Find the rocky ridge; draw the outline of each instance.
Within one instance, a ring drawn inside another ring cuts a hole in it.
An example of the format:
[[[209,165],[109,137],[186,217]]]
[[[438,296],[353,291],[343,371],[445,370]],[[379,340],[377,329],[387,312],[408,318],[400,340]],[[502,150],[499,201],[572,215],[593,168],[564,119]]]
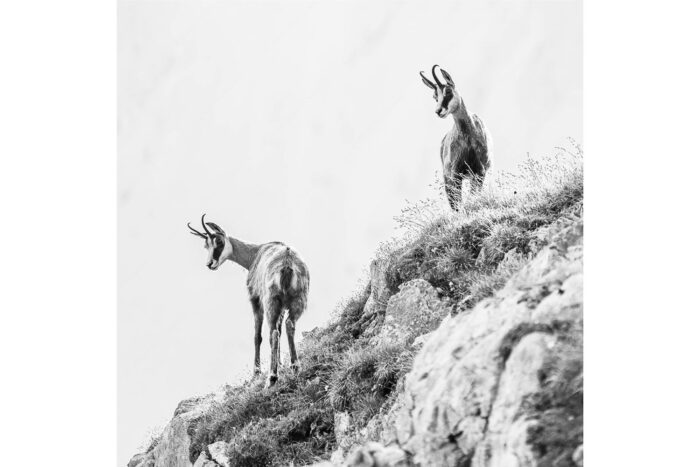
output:
[[[348,412],[336,412],[334,419],[336,449],[329,460],[314,464],[318,466],[442,466],[446,465],[497,466],[535,466],[556,465],[583,465],[582,394],[568,394],[565,404],[552,394],[562,353],[572,354],[567,364],[578,364],[581,342],[575,338],[583,332],[583,266],[582,255],[583,221],[578,218],[563,218],[555,223],[539,229],[531,242],[534,253],[530,258],[516,258],[521,254],[514,250],[506,252],[502,264],[524,264],[493,297],[481,301],[471,310],[452,316],[453,309],[426,280],[415,279],[401,285],[392,296],[386,284],[386,265],[376,260],[371,265],[370,293],[359,322],[374,344],[392,342],[418,350],[411,370],[397,387],[391,404],[364,424],[357,425]],[[224,395],[220,393],[182,402],[159,440],[149,451],[134,456],[127,467],[227,466],[226,441],[211,443],[191,463],[189,422],[220,403]],[[568,430],[563,438],[551,433],[552,428]]]

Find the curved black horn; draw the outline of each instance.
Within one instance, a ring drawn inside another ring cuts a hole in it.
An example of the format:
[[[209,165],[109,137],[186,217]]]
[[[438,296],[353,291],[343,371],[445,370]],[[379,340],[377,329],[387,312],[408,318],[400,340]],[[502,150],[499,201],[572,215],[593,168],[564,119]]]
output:
[[[206,225],[204,221],[204,218],[206,214],[205,212],[202,216],[201,221],[203,227],[205,231],[208,236],[212,236],[212,233],[208,230]]]
[[[436,83],[440,88],[444,88],[445,86],[439,80],[434,70],[440,66],[436,64],[436,65],[433,66],[432,71],[432,75]]]
[[[206,238],[206,235],[198,231],[191,226],[189,222],[188,221],[187,225],[190,229],[192,234],[197,235],[201,237]]]
[[[425,84],[431,87],[431,88],[435,90],[436,89],[436,85],[429,80],[423,73],[425,72],[421,71],[419,73]]]

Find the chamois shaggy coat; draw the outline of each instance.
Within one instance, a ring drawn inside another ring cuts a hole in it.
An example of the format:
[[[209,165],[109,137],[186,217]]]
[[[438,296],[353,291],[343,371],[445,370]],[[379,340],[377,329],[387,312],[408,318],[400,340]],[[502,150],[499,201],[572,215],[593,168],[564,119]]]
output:
[[[294,342],[295,324],[306,309],[310,278],[307,266],[295,250],[281,242],[271,242],[259,246],[249,270],[247,284],[251,302],[255,316],[255,367],[259,369],[259,350],[262,339],[261,331],[263,313],[267,320],[270,331],[271,361],[270,384],[274,384],[277,378],[277,371],[280,360],[280,346],[279,341],[282,331],[282,315],[287,309],[287,316],[285,324],[292,364],[296,370],[297,360],[296,347]]]
[[[470,186],[472,193],[481,190],[486,173],[490,167],[493,143],[490,133],[479,116],[467,109],[450,75],[444,70],[440,69],[446,84],[441,83],[434,70],[439,66],[434,65],[432,70],[433,82],[420,72],[423,83],[433,91],[433,97],[437,104],[435,112],[440,118],[445,118],[449,115],[453,115],[454,123],[452,129],[442,138],[440,153],[443,171],[446,193],[450,207],[454,210],[458,210],[462,200],[461,188],[464,179],[470,179]]]
[[[270,306],[274,305],[275,300],[279,300],[281,304],[289,306],[296,300],[301,300],[305,306],[309,283],[309,274],[306,266],[297,251],[281,242],[270,242],[260,246],[248,273],[247,285],[251,298],[259,298],[262,303]]]
[[[247,243],[229,236],[218,226],[210,221],[205,223],[203,214],[202,223],[205,232],[200,232],[188,225],[193,234],[205,239],[205,248],[209,251],[206,265],[210,270],[215,270],[228,259],[248,269],[247,286],[255,320],[254,337],[255,351],[254,364],[255,372],[259,373],[263,319],[267,317],[270,335],[271,359],[269,381],[270,386],[276,382],[278,366],[280,361],[280,347],[279,340],[281,336],[283,315],[287,311],[285,323],[292,366],[297,369],[297,356],[294,338],[296,322],[306,310],[310,279],[308,268],[297,251],[281,242],[272,242],[258,245]]]
[[[481,189],[486,173],[490,166],[490,147],[492,146],[491,137],[482,120],[476,114],[468,112],[461,101],[462,110],[461,115],[455,115],[455,124],[447,134],[442,139],[440,152],[446,189],[451,208],[456,210],[461,200],[461,183],[466,177],[472,180],[471,192]]]

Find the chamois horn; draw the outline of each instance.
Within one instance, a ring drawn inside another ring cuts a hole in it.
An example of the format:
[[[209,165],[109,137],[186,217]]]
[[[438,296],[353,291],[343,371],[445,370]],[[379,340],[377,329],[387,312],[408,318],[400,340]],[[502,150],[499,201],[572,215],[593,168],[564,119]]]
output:
[[[204,218],[206,214],[207,213],[204,213],[201,218],[201,222],[204,229],[207,235],[211,237],[212,235],[212,234],[208,229],[205,222],[204,223]]]
[[[188,221],[187,225],[192,232],[191,233],[195,235],[199,236],[206,239],[207,238],[206,235],[198,231],[191,226],[189,222]]]
[[[434,70],[440,66],[438,65],[437,64],[432,67],[432,75],[436,83],[441,89],[445,87],[445,85],[440,82]]]

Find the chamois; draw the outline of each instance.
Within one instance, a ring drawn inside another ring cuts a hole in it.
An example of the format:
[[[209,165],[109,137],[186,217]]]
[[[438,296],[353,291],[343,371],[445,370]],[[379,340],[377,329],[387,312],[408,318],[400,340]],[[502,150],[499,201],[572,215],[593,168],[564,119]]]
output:
[[[492,149],[493,144],[490,133],[480,118],[475,114],[468,111],[462,99],[458,93],[451,77],[445,70],[440,69],[446,84],[440,82],[435,72],[439,65],[433,65],[432,73],[435,83],[426,78],[421,70],[420,75],[424,84],[433,90],[433,98],[437,101],[438,105],[435,111],[440,118],[445,118],[451,114],[454,119],[454,126],[443,138],[441,145],[441,156],[446,193],[451,210],[458,210],[462,199],[462,182],[464,178],[471,178],[470,188],[472,193],[481,190],[486,173],[490,166]]]
[[[254,373],[260,374],[260,347],[262,340],[263,315],[267,317],[270,334],[271,360],[268,388],[276,383],[280,354],[279,340],[282,332],[282,320],[285,309],[287,310],[286,329],[292,366],[297,372],[298,362],[294,338],[295,324],[306,309],[310,278],[307,266],[295,250],[280,242],[271,242],[258,245],[247,243],[229,236],[218,226],[212,222],[204,222],[204,214],[201,219],[204,233],[198,231],[188,223],[191,233],[204,239],[208,255],[206,266],[211,270],[215,270],[227,260],[233,261],[248,270],[247,285],[250,300],[253,309],[255,326],[254,333],[255,354],[254,359]]]

